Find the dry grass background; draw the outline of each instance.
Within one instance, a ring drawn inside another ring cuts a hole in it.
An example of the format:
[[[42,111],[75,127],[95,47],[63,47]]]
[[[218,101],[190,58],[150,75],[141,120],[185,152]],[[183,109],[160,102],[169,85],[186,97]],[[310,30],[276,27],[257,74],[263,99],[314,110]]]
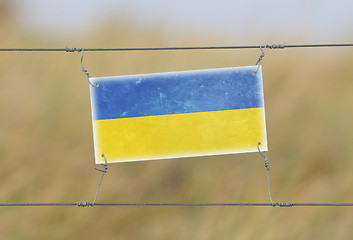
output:
[[[1,52],[0,57],[0,151],[2,155],[0,175],[0,198],[2,203],[39,202],[65,202],[92,201],[100,176],[94,169],[93,148],[88,84],[80,69],[80,53],[9,53]],[[268,51],[263,63],[263,73],[268,134],[272,193],[274,201],[313,202],[353,202],[351,187],[353,166],[351,147],[353,143],[353,123],[352,94],[353,88],[352,49],[344,48],[326,49],[292,49]],[[89,208],[67,207],[1,207],[0,212],[0,239],[350,239],[353,233],[352,208],[332,208],[194,207],[99,207]],[[268,202],[266,178],[263,160],[259,154],[250,154],[117,164],[110,165],[98,197],[97,202]],[[190,51],[170,52],[86,53],[85,66],[92,76],[105,76],[253,65],[259,56],[260,50],[230,51]],[[114,47],[192,45],[217,45],[219,40],[212,36],[182,36],[178,39],[170,40],[157,30],[141,31],[126,19],[119,24],[109,23],[93,35],[88,33],[73,41],[33,35],[26,31],[17,29],[2,18],[0,27],[1,47]]]

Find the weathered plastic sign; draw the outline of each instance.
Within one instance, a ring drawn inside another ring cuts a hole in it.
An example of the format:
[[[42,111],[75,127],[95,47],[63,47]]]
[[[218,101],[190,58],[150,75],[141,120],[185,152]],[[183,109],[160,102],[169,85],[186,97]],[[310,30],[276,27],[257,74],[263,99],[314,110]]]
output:
[[[261,149],[267,152],[267,143],[264,104],[262,77],[261,68],[254,74],[258,66],[244,67],[149,74],[94,78],[89,79],[94,85],[98,83],[99,87],[90,86],[95,152],[96,163],[104,163],[104,159],[100,155],[105,154],[109,163],[199,156],[253,152],[257,151],[257,143],[261,141]]]

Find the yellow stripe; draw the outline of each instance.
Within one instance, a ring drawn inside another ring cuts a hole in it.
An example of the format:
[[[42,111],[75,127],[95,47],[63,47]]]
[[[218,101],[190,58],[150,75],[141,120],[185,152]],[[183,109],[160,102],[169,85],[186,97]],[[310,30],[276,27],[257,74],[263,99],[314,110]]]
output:
[[[257,142],[261,142],[261,150],[267,151],[267,145],[264,108],[258,108],[192,113],[116,119],[100,120],[93,121],[96,164],[105,162],[100,154],[105,154],[109,162],[120,162],[196,156],[225,154],[257,151]]]

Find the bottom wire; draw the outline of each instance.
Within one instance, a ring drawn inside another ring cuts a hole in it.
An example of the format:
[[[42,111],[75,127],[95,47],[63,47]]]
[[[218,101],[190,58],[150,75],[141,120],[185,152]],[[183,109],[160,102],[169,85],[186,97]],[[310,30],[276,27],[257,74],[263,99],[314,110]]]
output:
[[[75,203],[4,203],[0,204],[0,207],[9,207],[34,206],[32,207],[39,206],[79,206],[83,207],[90,206],[145,206],[201,206],[254,206],[275,207],[277,206],[282,207],[325,207],[323,206],[330,207],[342,207],[353,206],[353,203],[295,203],[287,202],[270,204],[272,203],[100,203],[80,202]]]

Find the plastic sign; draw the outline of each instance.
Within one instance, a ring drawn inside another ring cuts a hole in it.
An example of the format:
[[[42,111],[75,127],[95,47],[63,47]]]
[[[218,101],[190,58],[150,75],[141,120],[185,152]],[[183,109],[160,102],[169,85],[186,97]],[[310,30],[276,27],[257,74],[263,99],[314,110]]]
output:
[[[104,159],[100,156],[104,153],[109,163],[188,157],[251,152],[257,151],[257,143],[261,141],[261,150],[267,151],[267,144],[263,89],[261,68],[254,74],[258,66],[242,67],[162,73],[137,75],[91,78],[91,83],[100,85],[97,87],[90,86],[95,154],[96,164],[104,163]]]

